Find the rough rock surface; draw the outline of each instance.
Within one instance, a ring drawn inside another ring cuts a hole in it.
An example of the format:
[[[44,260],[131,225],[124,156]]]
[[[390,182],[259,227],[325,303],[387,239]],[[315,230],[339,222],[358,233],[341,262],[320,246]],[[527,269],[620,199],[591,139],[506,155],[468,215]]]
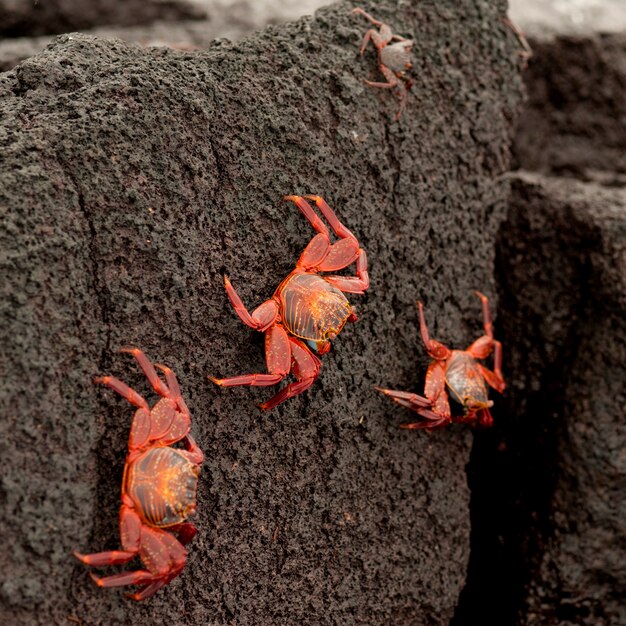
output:
[[[494,297],[493,269],[496,234],[505,211],[509,139],[520,93],[515,39],[502,24],[505,2],[447,0],[427,7],[389,0],[365,7],[414,40],[415,81],[405,116],[396,124],[393,94],[364,87],[362,77],[377,77],[373,52],[360,59],[357,50],[367,23],[348,14],[352,6],[343,2],[293,24],[272,28],[237,45],[218,44],[201,53],[150,49],[78,35],[60,37],[53,46],[0,77],[0,205],[6,227],[1,244],[3,370],[0,385],[8,416],[0,423],[0,449],[5,463],[1,480],[0,622],[10,624],[82,623],[87,624],[447,624],[465,578],[469,547],[468,490],[465,473],[472,436],[458,427],[432,436],[398,430],[406,415],[371,389],[377,383],[418,390],[427,358],[419,345],[414,301],[425,300],[433,334],[453,345],[465,345],[480,332],[480,311],[472,290],[478,287]],[[184,574],[147,603],[136,605],[118,592],[97,590],[70,551],[117,549],[119,490],[132,408],[108,390],[92,386],[91,377],[110,372],[147,394],[148,387],[130,358],[114,351],[131,343],[176,370],[193,415],[193,433],[207,454],[199,486],[198,530]],[[370,254],[372,286],[367,295],[353,298],[361,319],[341,333],[312,390],[267,414],[255,408],[273,389],[217,389],[205,377],[263,370],[262,337],[241,324],[227,301],[220,278],[226,270],[249,307],[269,297],[313,234],[297,210],[279,200],[285,193],[323,194]]]
[[[0,37],[38,36],[39,35],[60,33],[107,24],[128,25],[148,23],[158,19],[171,20],[198,18],[205,16],[205,12],[192,0],[44,0],[37,1],[28,0],[0,0]]]

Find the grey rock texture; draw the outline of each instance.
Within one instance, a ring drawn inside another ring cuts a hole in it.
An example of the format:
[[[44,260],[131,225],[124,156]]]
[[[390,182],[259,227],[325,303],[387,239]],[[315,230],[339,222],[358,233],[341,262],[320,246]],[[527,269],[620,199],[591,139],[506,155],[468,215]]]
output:
[[[469,548],[468,490],[465,473],[472,437],[463,427],[427,437],[397,429],[406,416],[371,389],[376,383],[419,389],[427,357],[419,346],[414,301],[421,297],[432,314],[432,333],[453,345],[464,345],[481,329],[475,287],[493,296],[495,236],[505,213],[511,129],[521,94],[515,39],[502,24],[505,2],[449,1],[427,6],[388,1],[364,6],[406,36],[414,37],[415,81],[404,118],[393,124],[396,103],[391,93],[367,89],[361,79],[377,76],[373,52],[360,59],[357,50],[367,23],[348,14],[352,6],[343,2],[293,24],[272,28],[237,45],[218,44],[201,53],[151,49],[79,35],[62,36],[49,48],[0,77],[0,205],[6,226],[2,243],[2,397],[8,412],[1,423],[0,448],[6,462],[1,481],[0,619],[1,623],[166,624],[447,624],[465,579]],[[183,575],[147,603],[138,606],[118,592],[97,590],[70,552],[119,548],[117,524],[120,485],[132,408],[109,391],[91,385],[92,376],[113,373],[147,395],[149,389],[131,359],[114,351],[131,343],[176,370],[194,419],[192,431],[207,455],[199,486],[198,533]],[[320,379],[308,393],[267,414],[255,407],[272,389],[217,389],[205,377],[263,370],[262,337],[241,324],[227,301],[220,278],[226,270],[250,308],[269,297],[313,234],[297,211],[279,200],[285,193],[323,194],[361,241],[370,256],[372,287],[366,296],[352,298],[361,320],[343,332],[324,361]]]
[[[107,24],[124,25],[144,24],[157,20],[201,19],[206,13],[192,0],[39,0],[0,0],[0,37],[38,36],[48,34],[60,33]]]

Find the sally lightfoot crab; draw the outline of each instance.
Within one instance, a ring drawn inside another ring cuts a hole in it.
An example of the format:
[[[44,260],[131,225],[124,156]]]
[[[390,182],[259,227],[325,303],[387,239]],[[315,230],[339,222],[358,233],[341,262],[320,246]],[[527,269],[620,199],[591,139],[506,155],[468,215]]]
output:
[[[149,597],[180,574],[184,567],[187,553],[185,547],[196,534],[196,527],[185,520],[196,510],[196,492],[199,469],[203,459],[203,453],[190,435],[190,413],[181,395],[175,374],[166,366],[156,365],[164,374],[167,384],[160,379],[148,358],[138,348],[126,348],[120,351],[133,355],[160,399],[151,409],[143,397],[118,379],[109,376],[97,378],[93,381],[105,385],[125,398],[137,408],[131,426],[122,487],[120,518],[120,533],[122,549],[91,554],[73,553],[85,565],[97,567],[124,564],[138,556],[145,568],[99,578],[91,573],[93,581],[100,587],[113,587],[136,585],[144,588],[128,596],[136,600],[142,600]],[[180,441],[183,448],[170,447]]]
[[[418,422],[405,424],[400,427],[411,429],[432,429],[445,426],[454,421],[487,427],[492,425],[493,421],[489,409],[494,403],[488,399],[486,383],[500,393],[504,392],[505,386],[501,370],[502,362],[502,350],[501,343],[494,339],[488,301],[488,297],[476,291],[477,296],[481,299],[485,334],[474,342],[465,350],[451,350],[441,343],[430,338],[425,320],[422,302],[418,302],[421,336],[428,353],[433,360],[427,369],[425,387],[425,398],[413,393],[376,388],[397,403],[414,411],[424,419]],[[494,351],[494,368],[492,372],[476,360],[485,359]],[[459,417],[454,417],[451,411],[449,396],[460,406],[463,414]]]
[[[400,103],[399,109],[395,117],[396,122],[399,119],[406,106],[408,94],[412,81],[407,76],[407,71],[411,69],[410,54],[414,42],[401,36],[392,34],[391,28],[386,24],[375,19],[361,8],[355,8],[351,13],[362,15],[380,30],[369,29],[364,36],[359,54],[363,55],[370,40],[375,47],[377,52],[379,68],[387,82],[376,82],[364,80],[366,84],[372,87],[391,89],[395,90],[396,95]]]
[[[269,400],[259,406],[266,411],[286,400],[303,392],[311,386],[319,374],[321,363],[317,355],[323,355],[330,350],[330,343],[342,330],[346,322],[354,322],[358,318],[343,292],[361,294],[369,287],[366,254],[355,237],[338,219],[331,207],[319,196],[292,196],[284,197],[295,204],[317,232],[300,256],[295,268],[280,284],[271,298],[249,313],[228,278],[224,278],[226,291],[236,313],[245,324],[265,334],[265,352],[268,373],[255,373],[220,379],[209,377],[218,386],[268,386],[277,384],[292,371],[296,379]],[[356,276],[321,275],[322,272],[334,272],[347,267],[356,262]],[[338,241],[331,243],[329,230],[305,198],[313,202],[328,222]]]

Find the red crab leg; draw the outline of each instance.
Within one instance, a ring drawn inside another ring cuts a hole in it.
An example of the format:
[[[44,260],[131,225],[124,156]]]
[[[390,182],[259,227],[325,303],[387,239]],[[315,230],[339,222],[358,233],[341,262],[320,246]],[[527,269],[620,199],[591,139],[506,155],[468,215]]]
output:
[[[157,591],[169,582],[169,578],[164,578],[147,585],[144,589],[135,593],[129,593],[125,594],[127,597],[136,601],[140,601],[148,598],[155,594]]]
[[[432,403],[435,413],[442,418],[450,421],[451,417],[450,407],[448,397],[445,388],[445,367],[440,363],[436,361],[430,363],[426,375],[424,392],[426,396]]]
[[[375,387],[376,390],[391,398],[396,403],[416,411],[419,409],[432,408],[432,402],[426,398],[425,398],[414,393],[407,392]],[[432,412],[432,419],[439,419],[439,416]]]
[[[220,386],[268,386],[276,384],[282,380],[289,372],[291,363],[291,348],[287,333],[281,325],[275,325],[266,331],[265,342],[266,362],[269,374],[246,374],[229,378],[220,379],[209,377],[209,380]]]
[[[342,239],[347,238],[353,238],[356,242],[356,237],[340,222],[332,208],[326,203],[324,199],[316,195],[306,195],[305,198],[314,202],[330,225],[336,236]]]
[[[125,563],[133,559],[137,554],[137,552],[121,551],[108,551],[90,554],[84,554],[74,551],[73,553],[76,558],[86,565],[97,567],[102,567],[110,565],[117,565]]]
[[[374,18],[368,13],[363,9],[359,7],[360,8],[354,8],[351,13],[354,14],[358,14],[362,15],[367,19],[373,24],[377,26],[382,26],[383,24],[382,22],[377,20]]]
[[[317,232],[325,235],[330,241],[330,234],[326,226],[308,203],[302,197],[295,195],[290,195],[283,198],[286,201],[290,201],[294,202],[301,212]]]
[[[379,68],[387,80],[387,82],[375,82],[364,79],[364,81],[368,86],[380,88],[395,88],[398,84],[398,79],[394,72],[385,66],[381,64]]]
[[[331,207],[319,196],[308,195],[303,198],[299,196],[285,196],[286,200],[294,202],[317,231],[321,232],[311,242],[299,260],[298,266],[306,265],[307,269],[314,269],[320,271],[335,271],[346,267],[355,261],[359,253],[359,246],[356,238],[338,219]],[[304,198],[314,201],[340,241],[327,248],[328,244],[323,241],[323,235],[329,242],[328,233],[324,225],[324,231],[320,230],[323,224],[313,209]],[[325,253],[322,253],[322,247],[326,247]]]
[[[167,385],[169,389],[169,397],[177,403],[179,410],[183,413],[190,415],[189,410],[181,394],[180,388],[175,373],[168,367],[161,364],[155,364],[155,367],[162,371],[166,377]]]
[[[100,587],[107,588],[139,584],[147,584],[153,582],[156,576],[147,570],[136,570],[138,571],[125,572],[105,577],[98,577],[92,573],[90,573],[92,580]]]
[[[149,411],[149,406],[145,399],[130,387],[116,378],[111,376],[105,376],[103,377],[95,377],[93,380],[94,384],[102,384],[112,389],[135,406]]]
[[[278,306],[276,302],[272,300],[268,300],[262,304],[250,314],[228,278],[224,275],[224,281],[227,294],[233,307],[240,318],[245,324],[259,331],[264,331],[274,323],[278,315]]]
[[[412,407],[420,416],[424,417],[426,421],[406,424],[401,425],[401,428],[410,429],[425,429],[429,430],[445,426],[451,422],[451,416],[448,398],[445,389],[445,370],[441,363],[435,361],[430,364],[426,375],[425,390],[425,394],[431,404],[431,409]]]
[[[99,567],[120,564],[127,562],[137,555],[139,547],[139,541],[141,529],[141,523],[137,514],[128,506],[124,503],[120,509],[120,536],[122,540],[122,546],[125,550],[117,551],[108,551],[90,554],[82,554],[78,552],[74,552],[74,556],[83,563],[90,566]]]
[[[443,418],[438,420],[418,422],[406,423],[400,425],[400,428],[405,429],[414,430],[418,430],[422,429],[427,430],[433,430],[437,428],[447,426],[451,421]]]
[[[204,455],[202,451],[198,446],[194,439],[188,434],[182,441],[185,448],[185,452],[187,457],[189,461],[199,466],[204,460]]]
[[[419,300],[417,304],[419,312],[420,322],[420,330],[423,342],[429,355],[435,359],[440,360],[446,359],[450,355],[450,350],[441,343],[435,340],[430,340],[424,314],[423,305]]]
[[[321,364],[320,360],[301,342],[297,339],[293,337],[289,337],[293,362],[293,372],[298,380],[288,385],[273,397],[269,400],[259,405],[262,410],[269,410],[288,399],[300,394],[309,388],[318,376]]]
[[[301,268],[307,270],[311,270],[317,268],[327,256],[331,247],[330,241],[327,235],[320,233],[318,233],[309,243],[301,255],[296,265],[297,268]]]
[[[150,383],[157,394],[163,397],[170,397],[170,391],[168,388],[159,377],[154,367],[150,361],[140,349],[131,347],[123,347],[119,352],[131,354],[134,357]]]
[[[482,374],[489,385],[501,393],[503,392],[506,386],[503,377],[501,369],[502,363],[502,347],[501,342],[493,338],[493,326],[487,297],[483,294],[479,292],[475,292],[477,296],[481,299],[485,334],[473,343],[467,350],[474,358],[483,359],[487,358],[493,349],[494,351],[494,371],[492,372],[481,364],[478,364]]]
[[[370,281],[367,267],[367,256],[365,250],[360,249],[356,262],[356,277],[337,276],[335,275],[324,276],[325,280],[342,291],[349,293],[361,294],[369,288]]]
[[[490,412],[488,408],[480,410],[477,414],[477,422],[479,426],[487,428],[493,426],[493,419]]]

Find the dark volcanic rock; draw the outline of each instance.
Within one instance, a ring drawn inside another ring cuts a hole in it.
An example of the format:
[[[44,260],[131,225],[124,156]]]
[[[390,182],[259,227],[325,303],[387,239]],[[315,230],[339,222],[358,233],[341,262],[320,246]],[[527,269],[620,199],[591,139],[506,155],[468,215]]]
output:
[[[515,39],[501,23],[505,2],[448,1],[420,9],[389,1],[366,7],[406,36],[414,37],[416,78],[405,115],[396,125],[393,94],[364,87],[361,78],[378,76],[372,51],[360,60],[357,49],[367,25],[344,2],[297,23],[269,30],[236,46],[217,45],[202,54],[150,49],[78,35],[60,37],[55,45],[0,77],[0,201],[6,226],[2,242],[2,344],[6,366],[0,378],[5,412],[0,440],[4,465],[1,485],[0,622],[10,624],[46,624],[82,620],[82,624],[444,624],[449,621],[465,576],[469,547],[468,490],[464,473],[472,437],[464,427],[427,436],[397,429],[406,416],[371,389],[377,383],[418,390],[427,358],[419,345],[414,301],[425,300],[434,334],[453,345],[465,345],[481,329],[475,287],[494,296],[494,244],[507,197],[508,140],[520,93]],[[132,408],[110,391],[91,385],[92,376],[110,372],[148,394],[147,386],[131,359],[114,351],[131,343],[176,370],[193,415],[192,431],[207,455],[199,486],[198,530],[184,574],[151,600],[139,606],[117,592],[97,589],[70,551],[117,549],[119,491]],[[221,276],[226,270],[250,308],[269,296],[313,234],[295,208],[280,201],[284,193],[321,193],[360,239],[370,258],[372,285],[367,295],[351,297],[361,319],[340,334],[312,390],[267,414],[256,407],[273,389],[218,389],[205,377],[264,370],[262,338],[239,322],[224,293]]]
[[[0,37],[34,36],[60,33],[107,24],[124,25],[145,24],[155,20],[199,19],[205,16],[205,12],[192,1],[180,0],[43,0],[38,1],[28,0],[0,0]]]
[[[536,459],[524,469],[522,496],[530,506],[520,512],[537,534],[527,547],[530,566],[527,594],[521,609],[520,625],[572,624],[608,625],[626,624],[626,458],[625,418],[626,400],[626,190],[525,175],[515,180],[512,213],[503,226],[500,252],[501,292],[500,324],[516,359],[510,363],[511,371],[525,374],[525,378],[514,375],[515,384],[509,397],[512,420],[508,439],[513,454],[530,445],[526,459]],[[539,435],[534,445],[531,433]]]
[[[612,626],[626,624],[626,478],[624,417],[626,394],[626,190],[531,174],[515,176],[510,214],[501,229],[498,248],[499,304],[498,333],[504,343],[509,390],[496,415],[496,429],[477,438],[472,457],[473,544],[470,582],[464,597],[464,624],[537,626],[566,625]]]
[[[612,178],[624,182],[626,174],[626,33],[601,35],[556,36],[543,39],[530,39],[534,54],[525,76],[529,99],[528,104],[519,119],[514,151],[515,159],[521,168],[544,173],[571,176],[590,181],[595,179],[598,170],[613,172]]]

